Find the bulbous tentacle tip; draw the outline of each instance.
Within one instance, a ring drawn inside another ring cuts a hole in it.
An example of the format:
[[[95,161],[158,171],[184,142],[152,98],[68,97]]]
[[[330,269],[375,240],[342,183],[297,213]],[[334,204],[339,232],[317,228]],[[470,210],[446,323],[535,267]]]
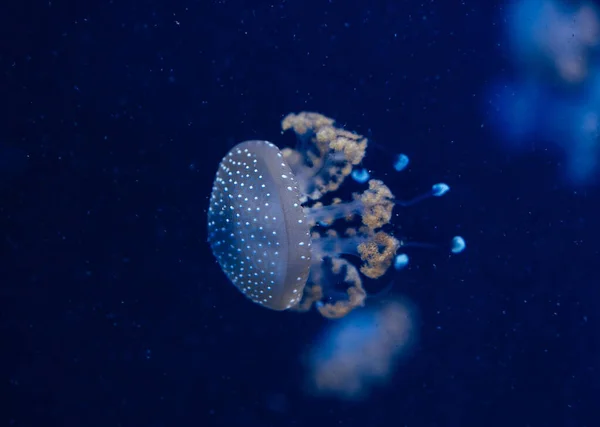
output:
[[[405,268],[409,263],[409,258],[407,254],[403,253],[397,255],[394,260],[394,268],[397,270],[401,270]]]
[[[352,171],[351,176],[355,181],[361,184],[365,183],[369,180],[370,176],[369,172],[365,169],[356,169]]]
[[[457,254],[463,252],[466,248],[466,243],[463,237],[459,236],[456,236],[452,239],[451,244],[451,251],[453,254]]]
[[[431,195],[435,197],[440,197],[447,193],[450,189],[450,188],[447,184],[443,183],[437,183],[432,186]]]
[[[394,169],[399,172],[404,170],[409,164],[409,158],[407,155],[403,154],[399,154],[396,159],[394,163]]]

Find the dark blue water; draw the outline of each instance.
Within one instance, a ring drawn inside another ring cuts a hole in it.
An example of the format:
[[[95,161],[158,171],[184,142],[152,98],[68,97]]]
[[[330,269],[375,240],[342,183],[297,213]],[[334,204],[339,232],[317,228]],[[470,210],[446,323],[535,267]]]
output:
[[[491,77],[511,73],[500,37],[499,7],[490,2],[346,1],[132,1],[9,1],[2,4],[0,48],[0,288],[1,302],[0,425],[101,427],[267,426],[570,427],[596,426],[600,420],[600,293],[599,282],[600,188],[572,188],[561,182],[562,153],[537,143],[526,154],[508,155],[488,130],[480,96]],[[398,197],[411,198],[440,180],[453,186],[445,198],[399,211],[403,234],[418,240],[440,242],[460,233],[469,243],[464,255],[450,259],[443,251],[415,252],[410,268],[395,277],[392,294],[407,296],[420,309],[420,340],[413,354],[389,384],[361,403],[316,399],[304,393],[302,356],[327,322],[316,315],[265,311],[242,298],[221,272],[206,243],[206,210],[216,166],[234,143],[254,138],[293,144],[293,137],[280,135],[279,122],[285,114],[304,110],[323,112],[389,151],[371,149],[365,165],[385,180]],[[393,170],[389,153],[404,152],[412,158],[409,170],[399,175]]]

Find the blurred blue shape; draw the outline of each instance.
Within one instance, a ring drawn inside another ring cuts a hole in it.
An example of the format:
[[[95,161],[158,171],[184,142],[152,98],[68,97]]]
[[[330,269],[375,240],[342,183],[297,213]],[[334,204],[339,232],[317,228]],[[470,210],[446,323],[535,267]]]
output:
[[[405,301],[389,301],[379,306],[360,309],[341,319],[329,324],[320,340],[315,342],[308,356],[308,377],[311,393],[352,400],[366,398],[376,386],[383,386],[392,378],[400,357],[406,354],[414,342],[415,328],[414,308]]]

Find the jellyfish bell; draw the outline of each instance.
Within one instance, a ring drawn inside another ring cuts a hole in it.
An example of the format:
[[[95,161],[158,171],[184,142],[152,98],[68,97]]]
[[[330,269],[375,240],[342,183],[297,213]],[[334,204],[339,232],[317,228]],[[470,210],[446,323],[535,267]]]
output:
[[[222,269],[233,284],[252,301],[276,310],[284,310],[298,303],[309,274],[311,241],[308,222],[300,200],[301,196],[296,179],[276,146],[266,141],[247,141],[235,146],[221,162],[214,182],[209,209],[209,242]]]
[[[287,115],[282,122],[282,131],[293,130],[298,137],[297,147],[280,150],[269,141],[247,141],[233,147],[220,163],[213,185],[208,212],[208,241],[221,268],[232,283],[253,302],[274,310],[308,311],[314,305],[322,315],[329,318],[340,318],[364,304],[367,295],[363,286],[363,278],[378,279],[393,265],[401,243],[384,229],[390,222],[396,201],[391,191],[382,181],[369,178],[365,192],[353,194],[349,202],[334,197],[328,205],[323,202],[336,192],[365,156],[367,139],[357,134],[336,127],[333,120],[317,113],[300,113]],[[329,298],[332,294],[342,284],[343,297]],[[430,195],[439,196],[440,189],[434,189]],[[348,257],[359,260],[359,268]]]

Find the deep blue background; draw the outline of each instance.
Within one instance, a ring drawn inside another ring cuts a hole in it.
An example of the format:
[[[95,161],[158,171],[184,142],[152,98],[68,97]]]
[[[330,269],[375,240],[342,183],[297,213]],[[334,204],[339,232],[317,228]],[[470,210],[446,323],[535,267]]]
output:
[[[501,8],[492,2],[466,1],[257,1],[121,0],[88,2],[13,0],[2,3],[0,49],[0,287],[0,426],[322,426],[592,426],[599,425],[600,367],[599,188],[575,189],[562,184],[561,153],[536,143],[525,155],[508,156],[488,129],[480,95],[489,78],[511,74],[500,34]],[[302,357],[326,322],[315,314],[276,313],[261,309],[242,298],[220,272],[206,243],[206,207],[217,163],[235,142],[256,138],[291,144],[294,138],[280,135],[279,122],[285,113],[317,110],[368,136],[390,152],[405,152],[412,160],[409,172],[394,174],[385,151],[372,149],[365,165],[385,179],[398,197],[408,198],[426,190],[433,182],[446,181],[454,189],[446,197],[400,211],[396,221],[410,239],[437,242],[462,233],[470,246],[463,256],[450,258],[440,252],[415,252],[412,267],[397,276],[392,294],[408,296],[419,308],[421,338],[414,354],[389,385],[361,404],[314,399],[304,393]]]

